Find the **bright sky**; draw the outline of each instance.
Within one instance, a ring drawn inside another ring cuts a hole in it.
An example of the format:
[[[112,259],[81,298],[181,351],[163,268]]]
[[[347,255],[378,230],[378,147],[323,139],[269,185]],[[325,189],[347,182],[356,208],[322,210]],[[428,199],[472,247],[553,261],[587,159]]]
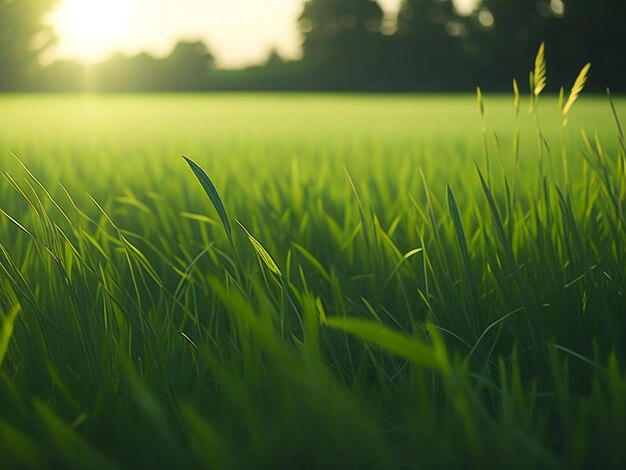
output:
[[[276,48],[283,57],[294,58],[299,54],[301,41],[296,22],[305,0],[62,0],[57,10],[50,15],[49,21],[56,29],[59,40],[51,58],[66,58],[90,62],[101,60],[118,51],[130,54],[147,51],[158,56],[167,55],[177,40],[205,40],[221,67],[237,67],[263,61],[271,48]],[[388,16],[395,15],[402,0],[378,0]],[[477,0],[456,0],[459,9],[468,4],[472,4]]]

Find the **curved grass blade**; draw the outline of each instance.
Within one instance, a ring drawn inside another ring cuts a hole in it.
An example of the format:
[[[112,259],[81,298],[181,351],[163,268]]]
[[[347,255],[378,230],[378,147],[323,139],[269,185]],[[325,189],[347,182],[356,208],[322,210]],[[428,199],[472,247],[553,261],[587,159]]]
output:
[[[472,278],[470,258],[469,251],[462,222],[456,201],[451,188],[447,185],[447,196],[449,208],[455,231],[457,242],[467,276],[471,279]]]
[[[392,280],[396,273],[400,270],[402,266],[408,259],[417,254],[424,251],[422,247],[411,250],[403,255],[389,275],[383,284],[382,283],[381,291],[384,291],[389,284]]]
[[[243,229],[256,252],[270,271],[271,271],[280,277],[282,277],[282,273],[273,259],[267,250],[263,246],[246,228],[239,220],[236,220],[237,224]]]
[[[103,454],[89,443],[78,433],[68,425],[45,403],[39,400],[35,400],[34,407],[48,435],[51,442],[69,467],[78,468],[84,467],[88,463],[88,468],[105,470],[118,468],[118,466],[112,463],[107,456]]]
[[[448,204],[454,228],[458,246],[462,261],[464,273],[469,285],[472,316],[471,323],[475,334],[478,329],[478,324],[477,319],[480,309],[478,295],[478,288],[472,268],[468,246],[461,218],[456,201],[451,188],[447,185],[447,194]]]
[[[446,366],[433,348],[421,342],[415,338],[410,337],[374,321],[357,318],[329,317],[326,322],[329,327],[343,331],[394,354],[410,361],[416,364],[438,370],[445,370]]]
[[[615,104],[610,91],[607,87],[606,91],[614,118],[617,127],[620,145],[622,149],[623,155],[626,155],[626,141],[624,135],[624,131],[622,126],[621,121],[616,109]]]
[[[483,339],[491,329],[503,322],[514,314],[525,311],[523,307],[514,310],[503,316],[490,324],[482,333],[468,354],[465,359],[465,363],[467,363],[474,353]]]
[[[21,468],[36,469],[45,468],[51,465],[45,465],[46,460],[37,444],[32,440],[14,427],[8,422],[0,417],[0,453],[3,457],[3,461],[7,468],[13,468],[12,463],[19,464]]]
[[[232,228],[230,224],[229,218],[221,198],[213,182],[204,170],[196,163],[187,157],[183,155],[182,156],[188,164],[210,199],[219,216],[229,238],[232,242]]]
[[[14,323],[17,316],[21,308],[21,305],[16,305],[6,314],[3,322],[2,329],[0,335],[0,366],[2,363],[8,348],[9,343],[11,339],[14,327]]]
[[[329,282],[331,281],[331,277],[328,272],[323,266],[310,252],[300,245],[292,241],[292,246],[297,249],[300,254],[305,257],[326,281]]]
[[[495,222],[495,226],[498,236],[508,258],[509,268],[512,272],[516,271],[515,259],[512,246],[507,237],[505,228],[492,192],[482,173],[476,164],[476,167],[482,188],[487,200],[490,209]]]

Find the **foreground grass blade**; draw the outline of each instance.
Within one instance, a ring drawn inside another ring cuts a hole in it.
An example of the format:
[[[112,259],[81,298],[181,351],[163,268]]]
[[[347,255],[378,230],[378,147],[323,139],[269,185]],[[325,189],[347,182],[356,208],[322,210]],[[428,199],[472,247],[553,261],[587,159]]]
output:
[[[292,246],[305,257],[317,271],[321,275],[323,279],[330,283],[331,277],[328,272],[323,266],[310,252],[300,245],[292,241]]]
[[[445,367],[440,357],[434,349],[420,342],[415,338],[407,336],[377,322],[358,318],[328,317],[326,323],[329,327],[343,331],[419,365],[443,371]]]
[[[16,305],[6,314],[4,320],[0,334],[0,364],[1,366],[7,351],[9,343],[13,333],[14,322],[17,315],[20,310],[20,306]]]
[[[0,454],[3,458],[2,464],[9,468],[12,460],[19,464],[20,468],[27,468],[36,469],[45,468],[44,464],[45,460],[41,454],[38,444],[23,434],[8,423],[0,418]]]
[[[282,277],[282,274],[280,270],[270,254],[264,247],[247,229],[238,219],[237,224],[243,229],[256,252],[268,268],[275,274]]]
[[[85,440],[73,429],[59,418],[57,414],[46,404],[36,399],[34,406],[37,413],[57,451],[72,468],[87,468],[107,470],[118,468],[109,459],[97,450],[89,443]]]
[[[448,185],[447,190],[447,196],[449,208],[455,231],[458,246],[462,257],[464,268],[469,279],[473,278],[471,269],[471,265],[469,251],[465,235],[465,233],[457,205],[452,189]]]
[[[232,240],[232,228],[230,224],[229,218],[221,198],[213,182],[205,171],[196,163],[194,161],[183,155],[183,157],[190,167],[211,201],[217,212],[230,240]]]
[[[619,115],[615,106],[615,103],[608,87],[606,91],[609,99],[611,109],[617,128],[619,140],[623,155],[626,155],[626,143],[624,135],[624,132]]]

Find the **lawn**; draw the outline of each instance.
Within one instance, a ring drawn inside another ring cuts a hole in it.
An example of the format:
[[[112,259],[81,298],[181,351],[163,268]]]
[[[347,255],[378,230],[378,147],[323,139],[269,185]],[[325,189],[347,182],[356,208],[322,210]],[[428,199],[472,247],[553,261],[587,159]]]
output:
[[[626,462],[626,178],[624,141],[608,98],[581,96],[564,127],[556,97],[542,96],[532,115],[524,96],[517,114],[512,96],[484,96],[484,118],[474,96],[238,94],[190,95],[0,95],[0,331],[0,467],[171,467],[469,468],[623,468]],[[181,154],[195,161],[211,179],[220,195],[208,194]],[[614,100],[617,114],[626,119],[626,99]]]

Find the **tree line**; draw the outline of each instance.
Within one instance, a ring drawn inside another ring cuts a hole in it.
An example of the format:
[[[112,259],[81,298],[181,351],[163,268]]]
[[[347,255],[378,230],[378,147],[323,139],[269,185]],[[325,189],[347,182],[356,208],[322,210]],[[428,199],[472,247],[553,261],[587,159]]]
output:
[[[269,53],[266,63],[239,70],[218,70],[207,45],[201,42],[179,42],[165,58],[156,58],[146,53],[130,57],[119,54],[102,63],[89,67],[73,62],[59,61],[45,67],[38,65],[36,57],[54,41],[54,33],[42,25],[42,17],[57,0],[0,0],[0,89],[127,91],[275,90],[368,91],[469,91],[478,84],[493,91],[509,89],[512,77],[523,81],[540,43],[545,40],[550,82],[555,85],[568,84],[585,62],[593,62],[590,87],[599,90],[609,86],[615,91],[626,91],[626,29],[622,24],[626,14],[626,1],[619,0],[481,0],[472,12],[459,12],[453,0],[404,0],[396,18],[388,18],[375,0],[310,0],[305,3],[298,23],[302,39],[302,59],[284,61],[275,53]]]

